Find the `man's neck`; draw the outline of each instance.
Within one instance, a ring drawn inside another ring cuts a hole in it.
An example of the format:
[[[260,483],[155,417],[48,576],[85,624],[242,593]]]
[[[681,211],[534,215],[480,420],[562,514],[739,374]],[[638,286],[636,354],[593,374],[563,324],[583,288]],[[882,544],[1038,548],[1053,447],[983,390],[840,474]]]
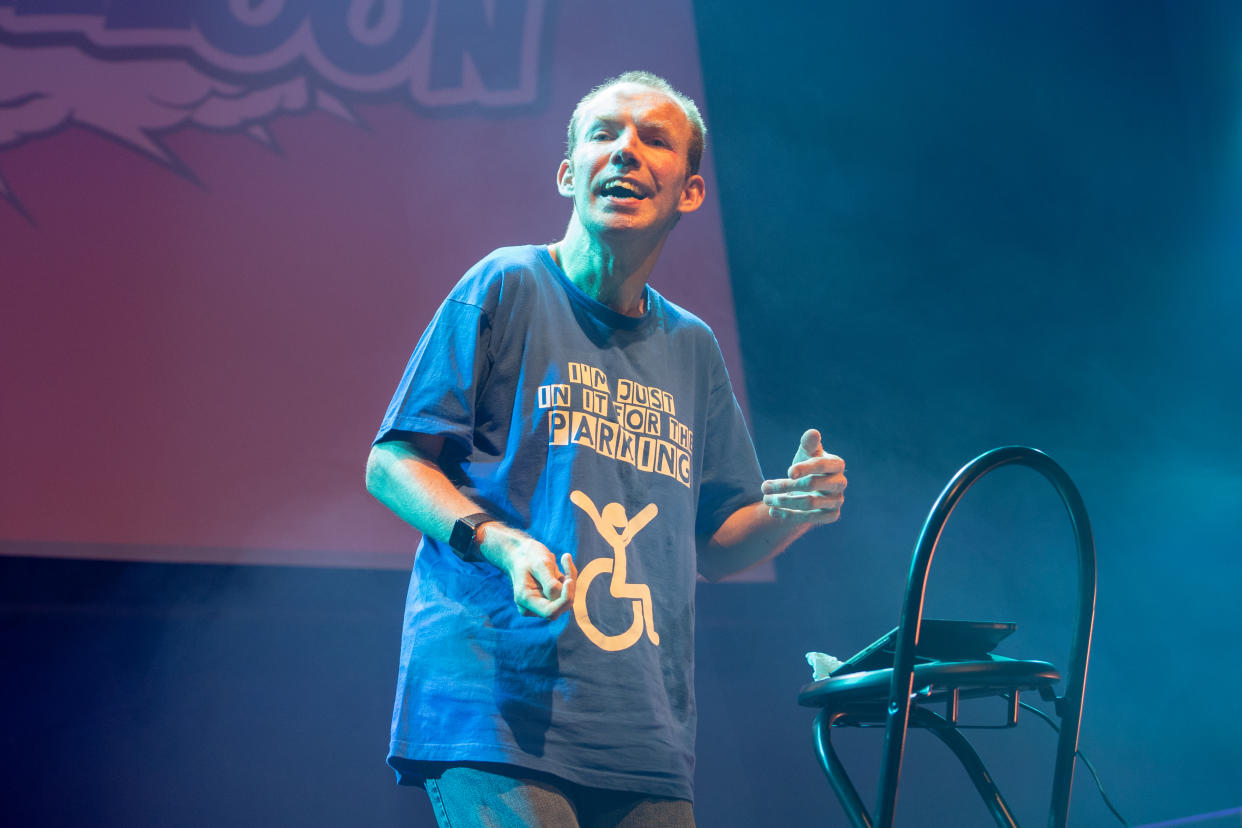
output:
[[[643,315],[647,280],[657,260],[667,233],[662,234],[653,242],[648,238],[630,238],[621,243],[615,243],[589,235],[574,215],[564,238],[550,247],[552,254],[571,281],[588,296],[624,315],[636,317]]]

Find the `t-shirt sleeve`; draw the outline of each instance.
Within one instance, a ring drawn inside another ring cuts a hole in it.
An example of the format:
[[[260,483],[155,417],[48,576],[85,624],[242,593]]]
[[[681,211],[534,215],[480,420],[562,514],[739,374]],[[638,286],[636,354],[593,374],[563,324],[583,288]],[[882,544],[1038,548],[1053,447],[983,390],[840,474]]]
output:
[[[487,376],[491,361],[489,356],[490,326],[487,313],[476,304],[450,296],[439,308],[414,350],[373,442],[401,438],[402,432],[440,435],[459,443],[468,451],[472,444],[478,391]]]
[[[696,536],[707,537],[713,535],[730,515],[738,509],[760,500],[763,476],[743,414],[734,394],[727,370],[717,348],[713,372],[713,385],[709,397],[709,411],[704,447],[704,458],[696,520]]]

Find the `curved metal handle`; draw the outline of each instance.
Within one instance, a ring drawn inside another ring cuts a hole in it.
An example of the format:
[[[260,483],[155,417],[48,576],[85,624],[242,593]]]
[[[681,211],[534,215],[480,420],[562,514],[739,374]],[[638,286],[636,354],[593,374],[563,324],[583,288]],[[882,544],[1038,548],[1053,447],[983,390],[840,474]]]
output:
[[[1078,600],[1057,753],[1048,825],[1063,828],[1067,825],[1074,762],[1080,727],[1093,624],[1096,584],[1096,559],[1089,521],[1081,496],[1066,472],[1046,454],[1025,446],[1007,446],[988,451],[963,467],[946,486],[928,514],[916,546],[902,608],[887,713],[885,738],[875,823],[880,828],[892,828],[906,732],[909,720],[915,651],[919,636],[926,585],[932,557],[948,517],[967,490],[981,478],[998,467],[1012,464],[1023,465],[1038,471],[1053,484],[1067,509],[1074,533],[1078,559]]]

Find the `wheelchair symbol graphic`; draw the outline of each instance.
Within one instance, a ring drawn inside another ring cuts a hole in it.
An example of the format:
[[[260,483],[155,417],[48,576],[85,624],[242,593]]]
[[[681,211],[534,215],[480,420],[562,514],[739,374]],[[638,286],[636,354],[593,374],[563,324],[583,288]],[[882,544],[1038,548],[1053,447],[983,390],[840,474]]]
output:
[[[649,504],[631,518],[627,518],[623,505],[615,502],[605,505],[601,512],[584,492],[573,490],[569,499],[589,516],[600,535],[612,548],[614,557],[593,559],[580,573],[573,605],[574,614],[579,626],[590,641],[605,651],[613,652],[623,650],[635,644],[645,631],[653,645],[659,646],[659,636],[654,627],[653,606],[650,588],[644,584],[627,582],[626,548],[635,535],[657,515],[658,507],[653,503]],[[633,622],[625,632],[609,636],[599,630],[590,619],[587,604],[587,594],[592,583],[597,576],[611,573],[610,594],[615,598],[632,600]]]

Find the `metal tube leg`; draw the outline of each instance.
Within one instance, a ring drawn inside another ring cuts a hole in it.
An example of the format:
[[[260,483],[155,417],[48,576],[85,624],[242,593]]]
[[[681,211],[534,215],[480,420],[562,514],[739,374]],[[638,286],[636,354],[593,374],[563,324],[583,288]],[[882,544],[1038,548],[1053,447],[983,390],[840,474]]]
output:
[[[959,730],[931,711],[918,707],[911,709],[911,724],[929,730],[951,749],[960,761],[997,824],[1003,828],[1017,828],[1017,824],[1008,806],[977,753]]]
[[[870,816],[831,744],[831,733],[832,723],[843,716],[843,713],[830,713],[825,708],[816,716],[813,727],[814,737],[818,759],[827,777],[853,828],[873,828]]]

